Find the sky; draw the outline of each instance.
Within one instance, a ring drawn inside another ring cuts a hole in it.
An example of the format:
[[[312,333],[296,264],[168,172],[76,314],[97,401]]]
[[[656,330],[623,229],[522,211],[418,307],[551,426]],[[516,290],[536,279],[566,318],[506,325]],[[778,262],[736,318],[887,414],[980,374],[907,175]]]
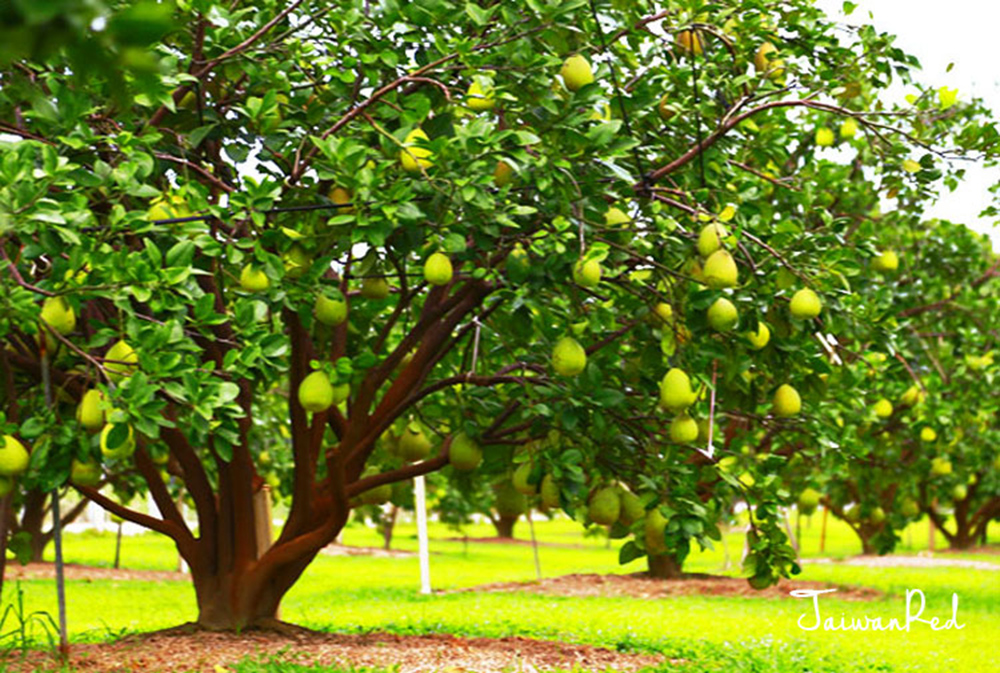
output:
[[[870,23],[878,30],[896,35],[896,46],[920,59],[924,71],[915,78],[934,87],[946,86],[959,89],[959,100],[979,96],[994,110],[1000,112],[1000,43],[997,37],[997,26],[1000,19],[1000,3],[988,0],[853,0],[859,6],[846,18],[841,11],[843,0],[816,0],[816,5],[826,11],[831,18],[855,25]],[[996,227],[994,218],[980,218],[979,214],[992,200],[987,187],[1000,180],[1000,167],[988,170],[970,164],[964,183],[954,192],[948,193],[928,210],[928,215],[963,223],[978,231],[990,234],[995,252],[1000,250],[1000,227]],[[947,73],[949,63],[954,63],[953,69]]]

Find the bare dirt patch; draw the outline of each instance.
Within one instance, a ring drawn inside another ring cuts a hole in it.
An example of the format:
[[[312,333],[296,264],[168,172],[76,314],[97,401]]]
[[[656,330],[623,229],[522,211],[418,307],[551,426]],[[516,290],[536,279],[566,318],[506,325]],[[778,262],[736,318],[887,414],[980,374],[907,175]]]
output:
[[[191,578],[189,574],[172,571],[161,571],[105,568],[100,567],[72,564],[64,564],[64,575],[67,580],[94,581],[98,580],[139,581],[181,581],[190,582]],[[55,567],[53,563],[45,562],[32,563],[25,566],[21,566],[15,562],[8,561],[5,571],[5,580],[28,579],[53,579],[55,575]]]
[[[167,632],[127,638],[112,644],[73,645],[70,661],[73,671],[111,673],[166,673],[194,671],[216,673],[216,665],[226,668],[246,658],[275,658],[304,665],[395,667],[398,673],[424,673],[443,670],[488,672],[569,669],[635,671],[652,666],[661,666],[666,662],[662,656],[631,654],[588,646],[515,637],[498,639],[462,638],[447,635],[405,636],[386,634],[342,635],[309,632],[295,635],[267,632],[248,632],[241,635],[203,632],[184,634]],[[60,671],[58,664],[34,652],[25,662],[15,664],[9,671]]]
[[[977,570],[1000,571],[1000,565],[981,561],[950,558],[939,558],[932,556],[882,556],[861,555],[844,559],[814,558],[805,561],[809,563],[838,564],[855,566],[896,568],[900,567],[923,568],[961,568]]]
[[[801,589],[837,589],[836,600],[864,601],[875,600],[881,597],[881,592],[865,587],[840,586],[821,582],[781,580],[778,585],[762,590],[752,589],[745,579],[710,575],[690,575],[680,579],[654,579],[644,573],[627,575],[574,574],[544,579],[540,581],[494,583],[455,591],[508,592],[524,592],[567,597],[626,597],[655,600],[679,596],[707,596],[761,598],[790,598],[789,591]]]

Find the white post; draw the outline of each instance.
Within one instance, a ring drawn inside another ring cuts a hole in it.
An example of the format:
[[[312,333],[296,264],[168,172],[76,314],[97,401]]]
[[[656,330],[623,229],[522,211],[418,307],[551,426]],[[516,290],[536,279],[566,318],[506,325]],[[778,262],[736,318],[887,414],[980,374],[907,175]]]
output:
[[[421,593],[426,594],[431,593],[426,507],[425,480],[423,475],[416,477],[414,483],[415,508],[418,532],[420,573],[421,577]]]

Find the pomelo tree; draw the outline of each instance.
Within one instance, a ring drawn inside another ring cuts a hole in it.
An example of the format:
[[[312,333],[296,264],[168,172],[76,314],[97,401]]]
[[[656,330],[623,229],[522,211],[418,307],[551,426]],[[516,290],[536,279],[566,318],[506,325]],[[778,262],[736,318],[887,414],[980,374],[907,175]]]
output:
[[[867,25],[846,41],[809,1],[744,2],[734,9],[687,1],[668,9],[642,2],[461,3],[448,1],[322,4],[265,0],[248,7],[204,0],[65,3],[61,15],[5,8],[26,39],[4,44],[0,116],[6,151],[0,166],[0,320],[7,399],[2,434],[30,448],[30,472],[49,486],[70,477],[72,461],[143,479],[160,515],[132,511],[119,498],[74,480],[79,491],[117,515],[170,537],[191,568],[201,626],[222,629],[271,625],[282,597],[361,503],[383,501],[394,483],[452,466],[515,477],[527,487],[556,489],[559,506],[585,522],[620,524],[624,484],[641,500],[630,519],[634,554],[668,555],[716,536],[719,513],[737,493],[754,505],[747,572],[756,587],[798,570],[776,511],[787,494],[779,474],[791,451],[776,448],[776,439],[806,435],[827,393],[826,374],[867,317],[850,284],[870,249],[879,188],[925,195],[960,173],[947,160],[984,152],[997,137],[981,106],[930,89],[902,107],[879,98],[882,90],[917,64]],[[291,508],[277,539],[267,541],[255,503],[268,474],[284,477]],[[190,528],[174,502],[178,482],[190,496],[199,522]],[[697,423],[712,418],[724,439],[698,440]],[[827,156],[838,137],[848,154]]]

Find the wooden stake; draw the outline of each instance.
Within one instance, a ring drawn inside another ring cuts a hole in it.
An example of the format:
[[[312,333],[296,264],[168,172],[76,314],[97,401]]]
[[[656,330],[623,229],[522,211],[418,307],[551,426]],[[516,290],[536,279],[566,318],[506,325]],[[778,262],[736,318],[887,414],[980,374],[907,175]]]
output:
[[[421,584],[421,594],[428,594],[432,592],[431,587],[429,561],[426,502],[425,477],[421,475],[414,478],[415,509],[417,522],[419,547],[419,557]]]
[[[827,526],[828,516],[829,510],[824,506],[823,511],[822,525],[821,529],[819,547],[819,553],[821,554],[825,553],[825,545]]]

